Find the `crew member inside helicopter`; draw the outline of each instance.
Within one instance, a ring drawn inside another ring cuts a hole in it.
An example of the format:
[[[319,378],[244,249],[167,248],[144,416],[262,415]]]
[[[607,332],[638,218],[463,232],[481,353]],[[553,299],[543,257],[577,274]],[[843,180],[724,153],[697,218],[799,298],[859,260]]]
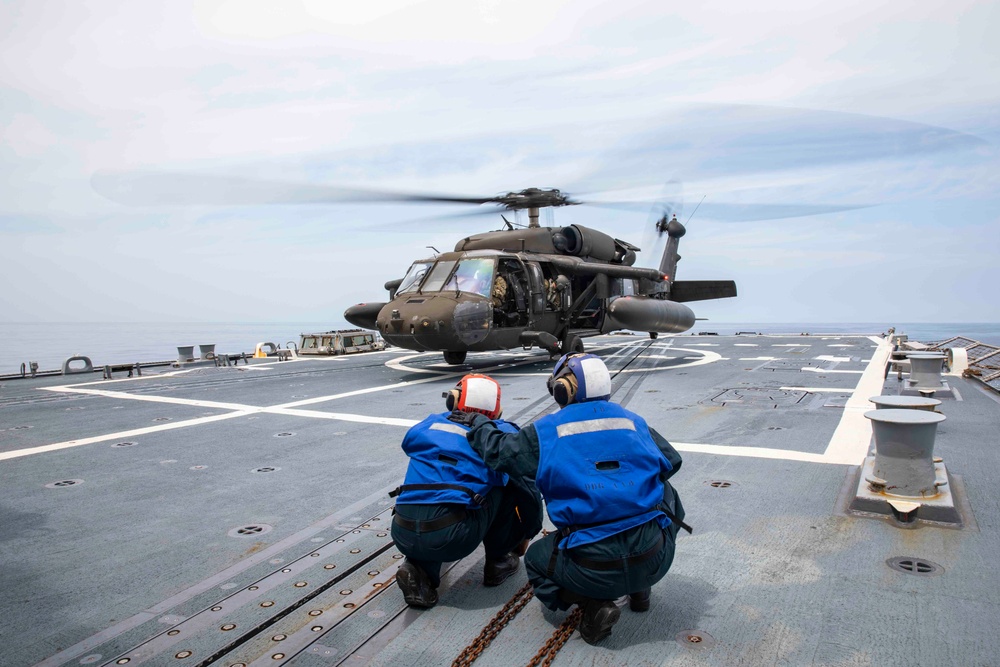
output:
[[[504,433],[517,433],[517,426],[501,420],[500,387],[491,377],[470,373],[444,395],[448,412],[433,414],[411,428],[403,439],[402,448],[410,460],[403,484],[389,495],[398,498],[390,531],[396,546],[406,557],[395,578],[406,602],[410,607],[429,608],[437,603],[442,563],[467,557],[482,543],[485,549],[484,586],[498,586],[516,572],[529,540],[542,529],[541,499],[533,484],[490,470],[466,440],[469,429],[464,423],[470,415],[479,415]]]
[[[548,390],[561,409],[511,434],[481,414],[468,413],[463,419],[470,427],[469,442],[489,468],[517,479],[534,479],[542,494],[552,523],[559,529],[532,544],[524,559],[535,596],[550,610],[564,610],[576,603],[584,610],[579,628],[583,639],[592,645],[608,636],[621,613],[614,600],[627,594],[632,611],[643,612],[649,610],[651,586],[662,578],[672,564],[678,527],[686,528],[683,505],[668,480],[681,466],[681,457],[671,445],[638,415],[610,402],[611,380],[604,362],[594,354],[570,354],[559,359],[548,382]]]
[[[494,306],[494,321],[499,326],[519,326],[527,323],[528,318],[527,311],[528,307],[527,294],[527,277],[523,266],[517,261],[513,259],[502,259],[499,263],[493,286],[492,295]]]

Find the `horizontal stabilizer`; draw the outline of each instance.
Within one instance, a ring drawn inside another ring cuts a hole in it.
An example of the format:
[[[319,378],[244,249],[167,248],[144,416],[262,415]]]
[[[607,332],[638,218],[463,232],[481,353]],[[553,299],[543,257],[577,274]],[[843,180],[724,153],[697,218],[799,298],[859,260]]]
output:
[[[729,280],[719,281],[676,281],[671,284],[670,299],[677,302],[686,302],[717,299],[737,296],[737,291],[735,281]]]

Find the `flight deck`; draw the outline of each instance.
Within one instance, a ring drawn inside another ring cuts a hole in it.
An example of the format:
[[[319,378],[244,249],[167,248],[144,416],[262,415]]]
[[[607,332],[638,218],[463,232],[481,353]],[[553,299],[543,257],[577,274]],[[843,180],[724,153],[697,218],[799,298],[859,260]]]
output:
[[[440,354],[391,350],[328,358],[254,359],[227,367],[191,367],[107,380],[86,376],[41,377],[0,383],[0,562],[2,665],[130,665],[194,666],[451,665],[527,582],[523,570],[496,589],[482,587],[483,552],[446,566],[437,607],[424,611],[407,609],[393,577],[402,560],[389,535],[392,502],[387,493],[402,481],[407,461],[399,446],[406,429],[432,412],[444,412],[442,394],[467,372],[489,373],[502,384],[504,418],[522,424],[557,408],[544,386],[554,360],[540,350],[471,354],[463,365],[447,365]],[[553,660],[556,665],[989,665],[1000,655],[997,555],[1000,474],[993,445],[1000,420],[1000,397],[977,381],[950,374],[933,452],[947,463],[963,521],[950,525],[853,512],[848,507],[860,466],[873,447],[869,397],[901,393],[905,380],[886,370],[893,350],[887,339],[876,334],[611,336],[586,339],[587,351],[603,356],[612,374],[612,400],[641,415],[683,454],[683,467],[671,480],[683,500],[694,535],[679,534],[673,568],[653,589],[649,613],[624,611],[610,638],[592,647],[573,632]],[[478,642],[476,666],[529,664],[567,617],[531,601],[505,619],[491,643]]]

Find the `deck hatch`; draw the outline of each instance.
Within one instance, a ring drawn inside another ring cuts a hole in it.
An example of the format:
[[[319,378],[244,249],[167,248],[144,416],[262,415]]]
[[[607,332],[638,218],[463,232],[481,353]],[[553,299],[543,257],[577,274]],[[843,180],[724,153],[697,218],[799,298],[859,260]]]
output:
[[[805,367],[816,367],[811,361],[791,359],[773,359],[756,369],[763,371],[789,371],[800,372]]]
[[[711,398],[709,402],[726,406],[740,406],[772,409],[782,407],[801,406],[804,398],[810,394],[806,391],[786,390],[775,388],[740,387],[727,389]]]

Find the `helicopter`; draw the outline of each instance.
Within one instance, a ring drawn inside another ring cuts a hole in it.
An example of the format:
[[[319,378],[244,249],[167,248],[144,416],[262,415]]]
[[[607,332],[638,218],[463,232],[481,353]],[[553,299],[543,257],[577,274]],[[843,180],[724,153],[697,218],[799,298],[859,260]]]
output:
[[[647,332],[652,339],[663,333],[681,333],[693,327],[696,317],[685,303],[738,296],[734,280],[676,281],[679,241],[687,230],[674,214],[665,213],[653,223],[652,238],[666,242],[657,268],[634,267],[640,247],[583,225],[539,226],[540,209],[582,204],[556,189],[530,188],[493,197],[451,197],[421,196],[414,200],[496,205],[510,211],[528,210],[528,227],[516,228],[504,217],[505,229],[467,236],[456,243],[454,250],[414,261],[403,277],[385,282],[389,301],[356,304],[345,311],[344,318],[354,326],[378,331],[389,344],[416,351],[440,351],[448,365],[464,364],[468,353],[538,347],[554,355],[585,351],[583,339],[621,329]]]

